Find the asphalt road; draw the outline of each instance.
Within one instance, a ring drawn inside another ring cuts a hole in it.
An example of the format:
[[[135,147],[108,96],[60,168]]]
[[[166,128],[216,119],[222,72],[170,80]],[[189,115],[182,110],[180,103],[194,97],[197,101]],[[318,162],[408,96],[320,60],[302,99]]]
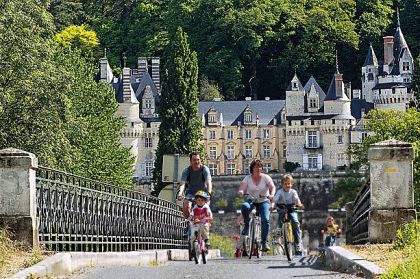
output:
[[[324,268],[323,264],[317,261],[317,256],[296,257],[290,264],[283,256],[276,257],[270,256],[265,256],[259,259],[217,259],[209,260],[207,264],[196,265],[194,262],[184,261],[170,261],[164,264],[152,267],[148,266],[130,267],[111,267],[91,268],[80,271],[67,278],[85,279],[98,278],[108,279],[151,278],[173,279],[184,278],[203,278],[208,279],[239,278],[244,279],[248,278],[257,279],[286,278],[307,278],[314,279],[319,278],[332,279],[341,278],[350,279],[361,278],[351,275],[329,271]]]

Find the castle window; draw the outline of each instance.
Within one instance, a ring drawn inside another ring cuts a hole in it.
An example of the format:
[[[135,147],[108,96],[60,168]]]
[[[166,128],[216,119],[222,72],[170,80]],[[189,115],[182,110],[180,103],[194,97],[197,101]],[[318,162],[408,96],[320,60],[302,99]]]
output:
[[[332,124],[335,124],[335,119],[332,119]]]
[[[244,116],[244,122],[247,123],[252,123],[252,113],[245,113]]]
[[[151,128],[151,123],[149,122],[147,123],[146,124],[146,128]]]
[[[293,88],[297,88],[297,83],[295,81],[293,84]]]
[[[312,119],[311,121],[311,125],[314,125],[314,120]]]
[[[343,142],[343,137],[344,136],[340,135],[338,137],[338,144],[342,144]]]
[[[314,98],[310,98],[309,101],[309,107],[312,108],[317,108],[317,100]]]
[[[147,148],[151,148],[152,146],[152,138],[148,137],[147,136],[144,140],[144,147]]]
[[[227,139],[233,139],[234,138],[234,134],[233,130],[228,130],[227,133]]]
[[[211,123],[216,123],[216,115],[212,114],[210,115],[209,113],[208,118],[208,122]]]
[[[209,155],[210,159],[216,159],[217,154],[217,150],[215,146],[211,146],[209,151]]]
[[[252,131],[250,130],[245,130],[245,139],[252,139]]]
[[[264,145],[263,148],[263,158],[265,159],[269,159],[270,157],[270,146],[268,145]]]
[[[147,177],[151,177],[153,173],[153,162],[145,162],[145,176]]]
[[[227,174],[231,175],[234,174],[236,167],[237,166],[233,163],[228,163],[227,166]]]
[[[249,159],[253,157],[252,154],[252,146],[245,146],[245,156],[248,160]]]
[[[316,131],[307,131],[306,146],[309,148],[315,148],[319,147],[318,134],[318,132]]]
[[[287,153],[287,149],[286,145],[283,145],[283,157],[286,158],[286,153],[287,155],[286,151]]]
[[[264,163],[264,164],[263,168],[265,173],[268,173],[271,169],[271,163]]]
[[[374,79],[373,73],[369,73],[368,76],[368,81],[373,81]]]
[[[409,62],[403,62],[403,71],[409,71],[410,69]]]
[[[263,139],[269,139],[270,137],[270,131],[268,129],[264,129],[263,132]]]
[[[316,170],[317,168],[318,160],[317,156],[308,156],[308,169],[311,170]]]
[[[217,165],[215,164],[210,164],[208,165],[210,172],[210,173],[213,177],[213,175],[217,175]]]
[[[234,159],[235,155],[234,151],[234,147],[233,145],[229,145],[228,147],[227,145],[227,158],[230,159]]]
[[[210,131],[210,139],[213,139],[213,141],[216,137],[215,133],[216,135],[216,132],[214,131]]]
[[[134,127],[134,122],[131,122],[131,127]]]

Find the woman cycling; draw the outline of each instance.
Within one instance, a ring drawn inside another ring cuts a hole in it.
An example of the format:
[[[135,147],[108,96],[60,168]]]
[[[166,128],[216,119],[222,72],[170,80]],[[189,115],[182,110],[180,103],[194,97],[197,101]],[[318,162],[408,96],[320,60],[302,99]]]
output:
[[[274,195],[276,189],[271,177],[263,173],[263,165],[261,160],[256,159],[251,162],[250,167],[250,173],[252,174],[246,176],[241,183],[239,188],[238,195],[243,198],[245,192],[249,194],[251,198],[247,198],[242,205],[241,210],[244,220],[245,225],[241,235],[247,235],[249,230],[250,213],[255,207],[260,213],[262,225],[261,237],[262,241],[262,250],[265,251],[271,250],[267,243],[270,226],[269,219],[270,221],[270,202]]]

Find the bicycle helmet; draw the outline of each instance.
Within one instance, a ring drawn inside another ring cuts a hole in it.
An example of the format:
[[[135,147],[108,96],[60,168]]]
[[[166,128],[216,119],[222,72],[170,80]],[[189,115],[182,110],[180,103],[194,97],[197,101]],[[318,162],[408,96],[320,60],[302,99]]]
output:
[[[195,193],[195,198],[201,197],[202,198],[206,200],[208,200],[209,196],[208,193],[207,193],[204,191],[199,191]]]

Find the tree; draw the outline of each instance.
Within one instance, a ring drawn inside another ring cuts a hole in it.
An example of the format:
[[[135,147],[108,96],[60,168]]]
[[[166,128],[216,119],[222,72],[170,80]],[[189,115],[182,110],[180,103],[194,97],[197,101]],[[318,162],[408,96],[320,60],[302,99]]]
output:
[[[342,208],[346,203],[351,202],[355,199],[357,194],[366,181],[363,175],[356,170],[352,169],[346,173],[346,178],[340,178],[337,182],[333,187],[331,191],[331,195],[337,200],[328,206],[331,208]]]
[[[83,23],[86,17],[85,11],[83,9],[83,4],[82,0],[52,0],[50,5],[48,9],[53,16],[55,25],[57,28],[57,30],[61,30],[71,25],[78,25]]]
[[[89,55],[93,54],[99,45],[99,41],[94,31],[90,30],[88,26],[84,24],[80,25],[81,26],[72,25],[66,28],[54,36],[55,41],[62,46],[67,47],[77,48],[82,51],[82,53]]]
[[[162,162],[164,154],[187,154],[194,150],[203,153],[204,148],[201,142],[202,137],[201,130],[201,122],[198,116],[198,69],[196,53],[190,50],[188,39],[182,28],[178,28],[171,41],[166,58],[166,68],[162,79],[163,89],[161,95],[161,101],[159,105],[159,112],[161,123],[159,130],[159,144],[157,148],[154,169],[154,180],[157,185],[155,189],[157,195],[164,186],[161,181]]]
[[[414,177],[415,203],[418,210],[420,207],[420,129],[420,112],[412,107],[405,112],[390,110],[371,110],[367,115],[366,129],[373,132],[373,134],[365,138],[361,145],[352,145],[349,149],[349,153],[356,162],[360,165],[367,165],[368,162],[367,157],[369,145],[378,142],[394,138],[398,140],[411,143],[413,146],[415,154],[414,165]]]
[[[222,101],[223,100],[223,96],[221,95],[219,86],[214,82],[213,81],[209,81],[207,77],[206,76],[202,76],[200,80],[200,98],[198,98],[202,101],[211,101],[219,97]]]
[[[117,107],[113,92],[107,85],[94,82],[95,68],[83,57],[77,49],[59,47],[53,40],[53,22],[42,1],[22,0],[11,0],[0,4],[0,148],[14,147],[34,153],[38,158],[40,164],[46,166],[104,181],[115,183],[124,186],[131,185],[133,159],[129,155],[129,151],[121,146],[119,140],[119,132],[123,126],[123,121],[113,117]]]
[[[420,55],[415,59],[415,63],[414,70],[412,80],[412,91],[414,94],[415,98],[414,103],[417,109],[420,109]]]

